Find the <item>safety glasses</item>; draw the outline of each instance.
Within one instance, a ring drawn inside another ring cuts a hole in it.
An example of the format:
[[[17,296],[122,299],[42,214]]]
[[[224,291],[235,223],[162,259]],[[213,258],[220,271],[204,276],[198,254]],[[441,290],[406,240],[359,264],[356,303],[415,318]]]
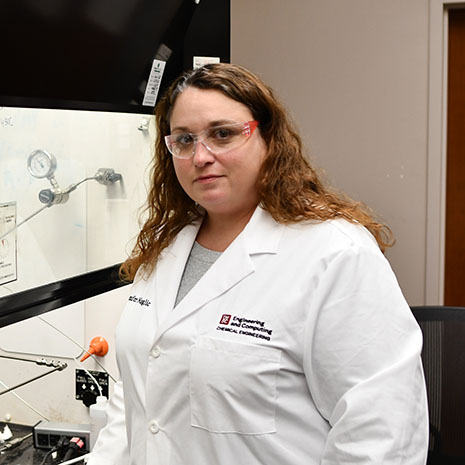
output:
[[[170,135],[165,136],[165,143],[169,151],[174,157],[182,159],[189,159],[194,155],[199,141],[208,150],[215,155],[219,155],[231,151],[240,147],[253,133],[258,125],[258,121],[248,121],[250,122],[230,123],[208,128],[197,134],[182,132],[176,132]]]

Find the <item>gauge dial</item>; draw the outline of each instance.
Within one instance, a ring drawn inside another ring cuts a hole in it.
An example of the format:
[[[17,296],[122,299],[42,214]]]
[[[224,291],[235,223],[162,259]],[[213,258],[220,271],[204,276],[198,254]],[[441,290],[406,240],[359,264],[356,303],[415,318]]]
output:
[[[41,150],[35,150],[29,155],[27,163],[28,169],[31,174],[35,177],[40,178],[48,178],[52,176],[56,168],[56,160],[54,156],[48,152]]]

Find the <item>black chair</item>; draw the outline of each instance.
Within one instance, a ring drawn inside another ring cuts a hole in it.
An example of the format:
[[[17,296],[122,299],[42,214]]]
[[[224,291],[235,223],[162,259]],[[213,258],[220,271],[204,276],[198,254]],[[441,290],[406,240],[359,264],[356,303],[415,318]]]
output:
[[[427,465],[465,465],[465,307],[430,306],[418,307],[410,307],[422,330],[424,340],[422,354],[422,358],[425,374],[428,396],[430,424],[430,440]]]

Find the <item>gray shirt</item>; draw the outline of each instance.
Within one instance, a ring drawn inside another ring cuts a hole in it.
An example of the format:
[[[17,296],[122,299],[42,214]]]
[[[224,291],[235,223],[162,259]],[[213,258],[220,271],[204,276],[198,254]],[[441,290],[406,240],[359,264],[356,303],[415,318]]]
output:
[[[195,241],[189,256],[182,276],[175,303],[175,307],[194,286],[220,256],[222,252],[214,251],[203,247]]]

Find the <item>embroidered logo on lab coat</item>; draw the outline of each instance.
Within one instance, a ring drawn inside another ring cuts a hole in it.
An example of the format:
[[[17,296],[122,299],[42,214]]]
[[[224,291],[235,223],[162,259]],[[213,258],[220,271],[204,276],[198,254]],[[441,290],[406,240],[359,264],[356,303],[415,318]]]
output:
[[[250,319],[238,316],[227,314],[223,314],[216,329],[218,331],[223,331],[270,341],[272,334],[272,329],[267,328],[264,321]]]
[[[143,307],[145,306],[147,307],[151,305],[151,303],[148,299],[144,299],[135,295],[132,295],[128,297],[129,302],[133,302],[137,303]]]
[[[231,317],[232,316],[228,314],[224,314],[221,319],[220,322],[220,324],[224,325],[228,325],[230,321]]]

